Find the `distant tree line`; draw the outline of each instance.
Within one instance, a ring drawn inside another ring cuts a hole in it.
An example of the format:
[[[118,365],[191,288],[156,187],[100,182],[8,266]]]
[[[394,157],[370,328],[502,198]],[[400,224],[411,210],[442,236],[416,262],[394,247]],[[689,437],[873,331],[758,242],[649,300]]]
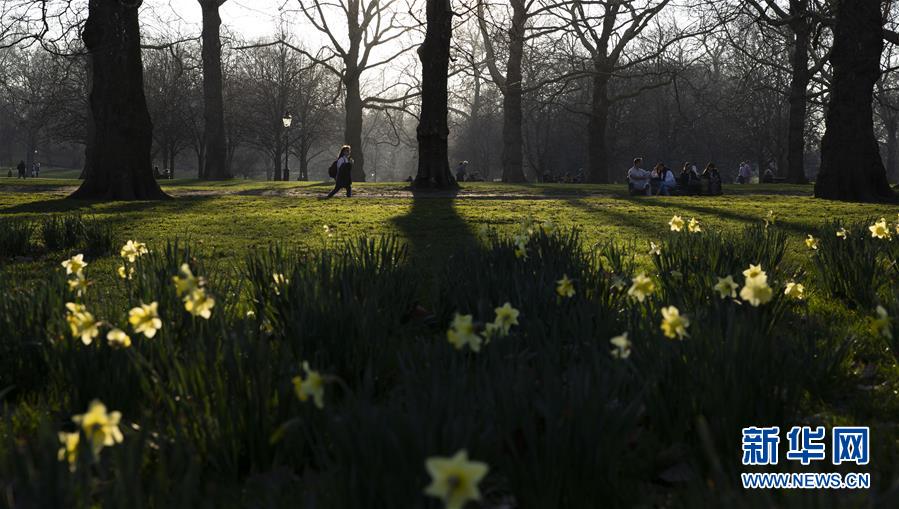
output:
[[[116,198],[153,196],[155,183],[145,181],[152,160],[172,170],[191,153],[197,178],[228,178],[261,167],[268,179],[283,180],[291,160],[297,165],[291,177],[319,176],[339,143],[354,144],[356,180],[414,177],[416,187],[451,187],[450,165],[462,160],[485,178],[517,182],[561,174],[582,175],[587,182],[620,182],[630,159],[637,155],[672,166],[713,161],[726,170],[746,160],[793,183],[814,179],[820,197],[869,201],[894,199],[887,180],[899,173],[899,99],[897,93],[895,11],[893,3],[858,0],[576,0],[444,1],[293,0],[281,29],[261,41],[243,41],[229,33],[222,37],[221,0],[196,0],[204,21],[201,34],[141,34],[138,1],[91,0],[86,11],[76,11],[68,0],[59,0],[42,9],[21,2],[0,28],[0,133],[10,133],[0,155],[11,161],[15,149],[30,158],[34,147],[49,143],[86,144],[83,189],[92,189],[91,176],[102,182],[85,196]],[[292,35],[294,23],[318,32],[315,44]],[[280,121],[290,111],[297,127],[285,130]]]

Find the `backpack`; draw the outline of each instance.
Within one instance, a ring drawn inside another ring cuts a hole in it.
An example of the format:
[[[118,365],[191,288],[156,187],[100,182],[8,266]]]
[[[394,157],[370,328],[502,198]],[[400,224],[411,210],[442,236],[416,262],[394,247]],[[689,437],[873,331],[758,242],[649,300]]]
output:
[[[336,180],[338,168],[337,167],[337,160],[335,160],[330,166],[328,169],[328,174],[330,178],[335,178]]]

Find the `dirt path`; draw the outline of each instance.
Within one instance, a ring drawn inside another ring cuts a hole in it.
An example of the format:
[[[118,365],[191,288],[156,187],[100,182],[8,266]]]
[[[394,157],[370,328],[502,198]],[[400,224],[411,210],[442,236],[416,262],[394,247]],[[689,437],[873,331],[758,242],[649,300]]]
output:
[[[437,191],[415,192],[408,188],[397,187],[393,189],[359,187],[354,189],[353,198],[384,199],[441,198],[482,199],[487,200],[546,200],[572,198],[609,198],[615,195],[607,193],[589,192],[574,188],[569,191],[554,189],[549,193],[517,191],[503,192],[487,192],[476,189],[462,189],[458,191]],[[164,188],[166,192],[174,197],[242,196],[269,197],[322,198],[330,191],[330,186],[317,185],[295,188],[266,188],[234,189],[226,187],[215,189],[198,189],[187,186],[179,186]],[[57,185],[8,185],[0,186],[0,193],[24,193],[47,194],[58,196],[67,196],[76,190],[77,186]],[[334,199],[345,197],[342,190]]]

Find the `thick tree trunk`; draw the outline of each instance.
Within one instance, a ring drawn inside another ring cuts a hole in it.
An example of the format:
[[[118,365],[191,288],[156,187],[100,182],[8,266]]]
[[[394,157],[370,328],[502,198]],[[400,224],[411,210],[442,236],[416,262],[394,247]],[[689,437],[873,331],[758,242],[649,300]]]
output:
[[[807,109],[807,94],[808,86],[811,80],[811,73],[809,69],[809,40],[811,29],[810,22],[807,16],[807,0],[791,0],[791,14],[796,16],[795,21],[790,25],[794,36],[794,44],[792,56],[792,75],[789,100],[788,155],[787,178],[790,183],[799,184],[807,184],[807,178],[805,174],[805,128]]]
[[[213,180],[231,178],[226,161],[226,147],[224,121],[223,81],[220,32],[221,20],[219,9],[225,0],[200,0],[202,11],[202,50],[203,72],[204,112],[205,117],[204,138],[206,149],[205,165],[203,173],[204,178]]]
[[[588,165],[587,180],[591,183],[609,183],[608,158],[608,149],[606,135],[609,112],[608,85],[610,72],[602,62],[596,62],[594,71],[591,113],[589,118],[588,137]]]
[[[509,55],[507,61],[505,85],[503,92],[504,121],[503,126],[503,151],[502,158],[503,170],[502,181],[515,183],[524,182],[523,161],[522,108],[522,63],[524,48],[525,24],[527,19],[525,3],[521,0],[512,1],[513,9],[512,21],[509,33]]]
[[[417,133],[419,148],[418,172],[413,186],[417,188],[432,188],[445,189],[457,186],[450,173],[448,158],[448,95],[447,88],[453,13],[447,0],[427,0],[426,8],[427,26],[425,39],[418,52],[422,65],[422,96],[421,111]]]
[[[842,0],[838,5],[831,58],[833,73],[830,102],[826,119],[826,131],[821,144],[822,159],[814,196],[821,198],[861,202],[893,201],[897,198],[889,185],[874,132],[872,99],[874,86],[881,74],[880,64],[883,47],[881,2],[869,0]]]
[[[364,164],[364,156],[362,146],[362,132],[363,112],[358,70],[348,68],[344,82],[346,88],[345,111],[346,109],[345,136],[346,143],[351,146],[353,159],[352,180],[358,182],[364,182],[366,175]]]
[[[885,120],[885,129],[887,133],[887,141],[886,145],[887,153],[887,157],[886,170],[888,179],[897,177],[897,165],[899,161],[897,161],[897,155],[899,155],[899,121],[899,117],[893,115]]]
[[[90,0],[88,17],[82,33],[82,38],[93,59],[90,101],[95,130],[90,149],[91,161],[90,171],[79,189],[70,198],[110,200],[160,199],[166,197],[153,177],[151,164],[152,126],[143,89],[143,75],[138,14],[141,1],[123,2],[104,0]]]
[[[272,158],[273,168],[273,172],[272,181],[282,181],[282,160],[283,146],[280,141],[276,144],[275,151]]]

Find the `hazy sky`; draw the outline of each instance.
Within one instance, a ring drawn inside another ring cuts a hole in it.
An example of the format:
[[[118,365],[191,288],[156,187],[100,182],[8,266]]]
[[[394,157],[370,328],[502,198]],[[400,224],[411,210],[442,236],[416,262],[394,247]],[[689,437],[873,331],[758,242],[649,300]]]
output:
[[[288,9],[295,10],[298,4],[296,0],[228,0],[221,8],[223,24],[229,30],[251,39],[273,37],[276,32],[281,13],[280,8],[285,5]],[[142,26],[162,31],[176,31],[200,34],[201,11],[197,0],[145,0],[141,18]]]

